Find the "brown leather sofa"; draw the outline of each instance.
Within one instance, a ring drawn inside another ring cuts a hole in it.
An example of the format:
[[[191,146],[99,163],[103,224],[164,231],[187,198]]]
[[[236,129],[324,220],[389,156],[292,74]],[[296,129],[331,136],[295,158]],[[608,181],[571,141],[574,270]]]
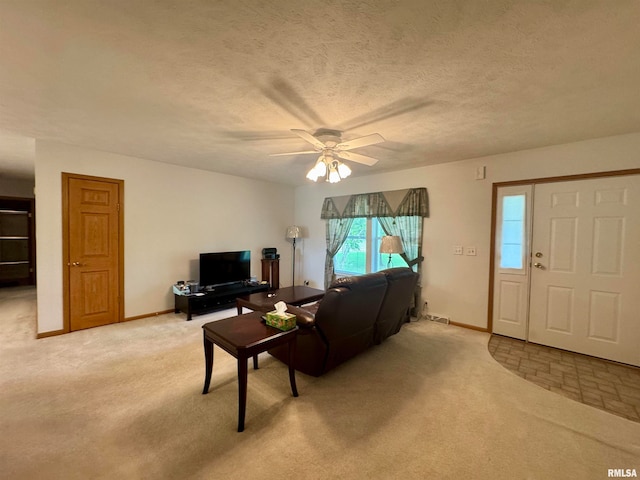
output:
[[[379,344],[391,335],[399,332],[403,323],[409,320],[409,311],[417,282],[418,275],[408,268],[399,267],[360,276],[340,278],[334,282],[326,292],[324,297],[317,305],[317,310],[288,306],[288,311],[296,314],[298,330],[295,359],[295,368],[303,373],[315,376],[319,376],[360,353],[375,344]],[[289,363],[287,346],[271,349],[269,353],[285,363]]]

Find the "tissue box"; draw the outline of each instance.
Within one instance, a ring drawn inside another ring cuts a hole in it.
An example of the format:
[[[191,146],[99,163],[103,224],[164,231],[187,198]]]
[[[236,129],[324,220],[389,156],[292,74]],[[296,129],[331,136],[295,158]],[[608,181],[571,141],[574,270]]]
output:
[[[292,329],[296,326],[296,316],[290,313],[278,314],[274,311],[266,313],[265,319],[266,317],[266,324],[279,329],[285,331]]]

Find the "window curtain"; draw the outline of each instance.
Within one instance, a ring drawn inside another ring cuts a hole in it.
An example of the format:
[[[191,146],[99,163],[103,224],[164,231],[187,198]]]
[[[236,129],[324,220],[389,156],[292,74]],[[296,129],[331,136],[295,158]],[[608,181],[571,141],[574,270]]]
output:
[[[368,218],[377,217],[393,217],[408,216],[429,217],[429,211],[427,188],[413,188],[410,189],[343,196],[325,198],[321,214],[321,219],[353,218],[364,217]]]
[[[401,256],[410,268],[419,274],[419,280],[415,290],[411,307],[411,316],[416,317],[420,317],[420,312],[418,306],[422,304],[421,294],[422,274],[422,246],[423,224],[422,217],[416,216],[403,216],[399,217],[377,217],[384,231],[388,235],[395,235],[400,237],[404,252]]]
[[[347,237],[353,222],[353,218],[333,218],[328,220],[326,226],[326,240],[327,248],[326,252],[324,281],[325,289],[329,288],[335,277],[334,266],[334,258],[335,256]]]

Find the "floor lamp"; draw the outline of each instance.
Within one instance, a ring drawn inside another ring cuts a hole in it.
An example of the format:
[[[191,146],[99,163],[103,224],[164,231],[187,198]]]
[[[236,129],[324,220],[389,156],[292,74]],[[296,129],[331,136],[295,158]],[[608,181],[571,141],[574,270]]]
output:
[[[296,239],[300,237],[300,227],[294,225],[287,227],[286,236],[287,239],[292,239],[293,247],[293,258],[292,265],[293,263],[292,276],[292,285],[295,286],[295,269],[296,257],[295,253],[296,249]]]

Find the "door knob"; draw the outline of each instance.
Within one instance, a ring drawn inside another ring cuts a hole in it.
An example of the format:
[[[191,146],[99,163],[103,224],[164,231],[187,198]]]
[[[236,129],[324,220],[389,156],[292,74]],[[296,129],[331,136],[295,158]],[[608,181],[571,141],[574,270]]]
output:
[[[535,255],[538,258],[540,258],[544,255],[540,252],[536,252]]]
[[[532,265],[535,267],[539,269],[544,269],[544,266],[540,263],[536,262]]]

